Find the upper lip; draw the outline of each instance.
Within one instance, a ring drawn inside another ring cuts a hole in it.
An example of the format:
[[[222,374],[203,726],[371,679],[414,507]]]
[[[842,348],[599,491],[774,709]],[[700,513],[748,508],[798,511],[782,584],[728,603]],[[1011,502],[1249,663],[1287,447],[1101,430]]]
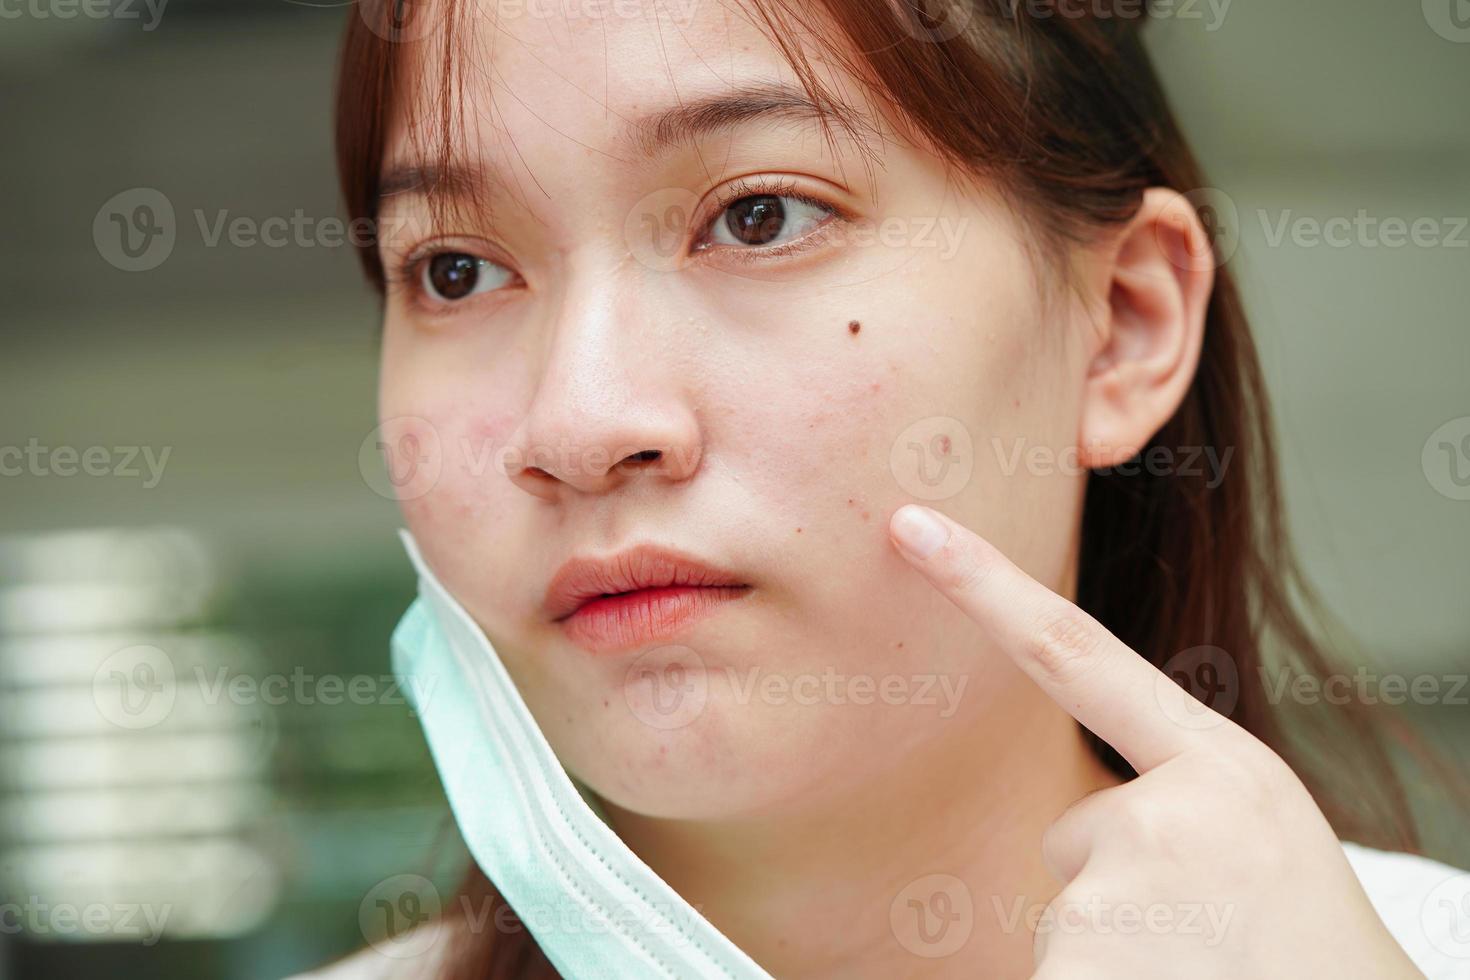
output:
[[[576,557],[566,562],[554,575],[546,591],[543,607],[547,615],[554,621],[565,619],[589,600],[601,596],[643,589],[673,586],[744,586],[748,584],[737,575],[680,551],[666,547],[646,544],[630,548],[602,558]]]

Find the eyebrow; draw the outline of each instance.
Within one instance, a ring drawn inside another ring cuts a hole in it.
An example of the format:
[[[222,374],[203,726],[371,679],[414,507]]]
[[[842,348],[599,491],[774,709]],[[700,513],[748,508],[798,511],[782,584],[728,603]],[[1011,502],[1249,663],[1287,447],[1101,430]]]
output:
[[[759,83],[685,102],[627,122],[624,132],[629,143],[646,159],[679,145],[695,143],[702,137],[729,130],[757,120],[776,119],[822,124],[834,123],[866,152],[873,149],[877,129],[854,108],[833,98],[817,102],[803,89],[780,83]],[[389,167],[379,178],[378,199],[404,194],[424,195],[431,191],[442,192],[452,197],[465,197],[488,185],[499,185],[498,177],[485,169],[461,164],[433,165],[422,162]]]
[[[803,89],[779,83],[761,83],[687,102],[631,122],[628,127],[629,139],[647,158],[669,148],[758,119],[770,118],[819,123],[836,122],[847,134],[864,143],[872,129],[855,109],[833,98],[818,103]]]

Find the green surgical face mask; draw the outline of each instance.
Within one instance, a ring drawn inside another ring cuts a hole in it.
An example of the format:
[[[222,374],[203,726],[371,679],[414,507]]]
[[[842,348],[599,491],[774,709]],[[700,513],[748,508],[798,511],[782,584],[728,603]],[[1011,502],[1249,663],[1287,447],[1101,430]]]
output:
[[[603,820],[590,797],[565,772],[483,631],[433,575],[406,530],[402,541],[418,573],[418,596],[392,633],[392,666],[414,703],[461,834],[476,862],[522,919],[554,967],[567,978],[725,978],[747,980],[771,977],[640,859]]]

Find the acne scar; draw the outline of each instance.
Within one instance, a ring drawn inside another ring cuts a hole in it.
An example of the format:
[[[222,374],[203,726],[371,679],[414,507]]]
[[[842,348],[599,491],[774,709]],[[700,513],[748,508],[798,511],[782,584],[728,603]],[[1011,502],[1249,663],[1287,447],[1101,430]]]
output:
[[[861,323],[856,319],[849,321],[848,326],[849,332],[854,335],[858,334],[861,328]]]

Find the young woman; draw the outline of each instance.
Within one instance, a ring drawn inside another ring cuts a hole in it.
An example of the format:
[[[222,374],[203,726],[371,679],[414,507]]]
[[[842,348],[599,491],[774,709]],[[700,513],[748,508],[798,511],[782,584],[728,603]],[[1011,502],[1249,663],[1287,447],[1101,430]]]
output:
[[[1291,727],[1267,710],[1281,679],[1334,673],[1295,609],[1261,376],[1238,296],[1200,217],[1202,177],[1140,45],[1138,4],[905,3],[894,0],[644,0],[567,5],[485,0],[363,1],[347,26],[339,93],[339,167],[351,213],[377,230],[360,255],[384,302],[380,414],[408,530],[441,600],[483,631],[472,672],[500,662],[539,730],[627,854],[607,858],[689,903],[717,960],[781,977],[1466,977],[1464,875],[1414,854],[1415,834],[1384,743],[1356,703]],[[515,888],[558,886],[575,902],[605,868],[483,827],[517,803],[471,799],[479,775],[450,756],[493,739],[435,723],[431,701],[424,721],[478,867],[411,956],[364,950],[320,976],[550,977],[612,941],[513,913]],[[698,692],[698,706],[669,723],[658,712],[667,692]],[[501,860],[532,871],[492,883],[481,868]],[[661,961],[633,927],[615,935]]]

